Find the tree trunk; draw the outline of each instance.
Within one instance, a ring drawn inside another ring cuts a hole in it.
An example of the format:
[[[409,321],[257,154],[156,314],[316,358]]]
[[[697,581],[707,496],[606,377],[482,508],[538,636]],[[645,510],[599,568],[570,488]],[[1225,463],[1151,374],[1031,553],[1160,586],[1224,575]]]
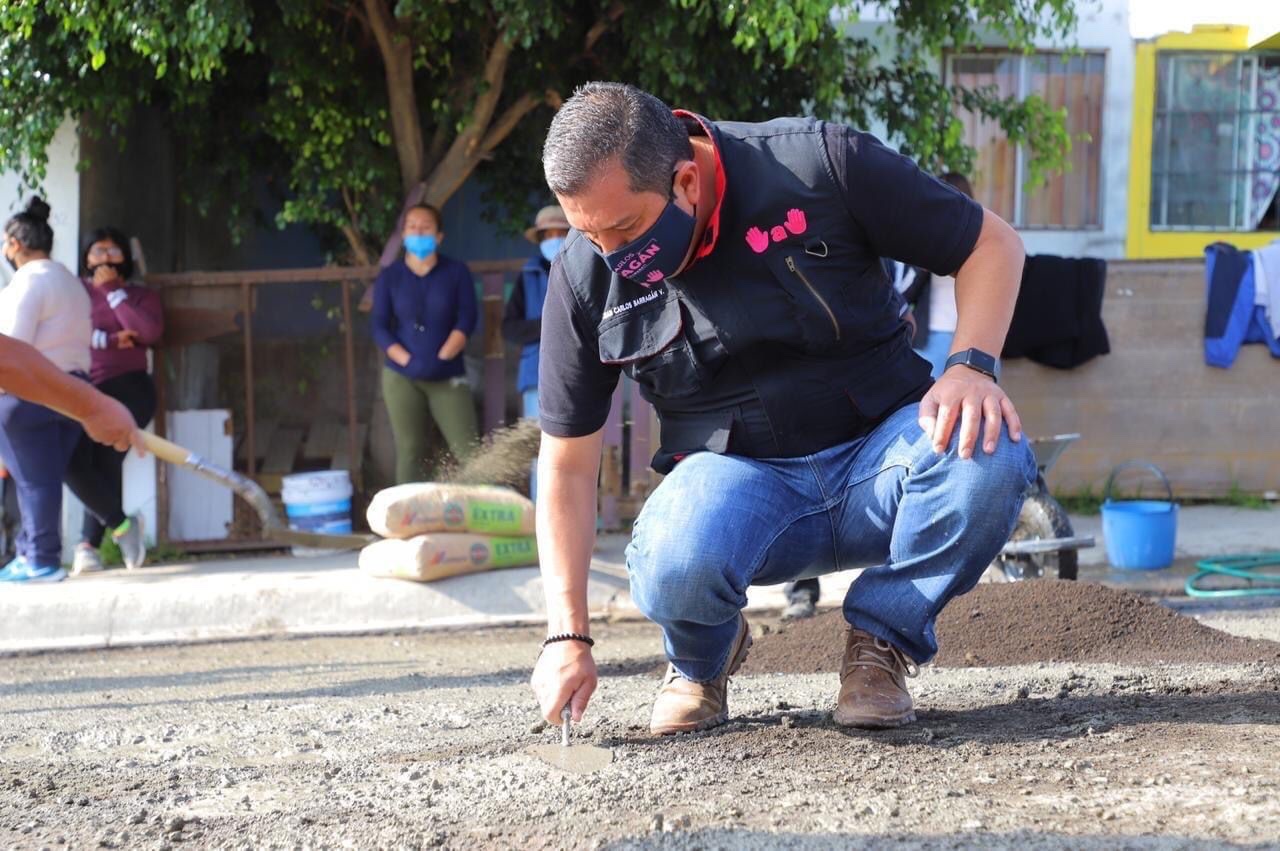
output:
[[[461,187],[485,158],[512,133],[522,119],[542,102],[560,104],[560,94],[549,90],[542,96],[525,92],[498,115],[506,70],[513,46],[500,34],[491,45],[478,86],[479,92],[463,130],[449,143],[444,128],[437,128],[428,154],[425,147],[413,84],[412,43],[400,32],[386,0],[363,0],[365,12],[383,58],[395,147],[400,166],[404,204],[394,231],[389,236],[380,257],[381,265],[386,266],[399,255],[403,217],[409,206],[425,201],[439,208]],[[371,413],[371,450],[374,477],[386,477],[394,461],[389,430],[379,384]],[[604,33],[622,14],[626,6],[619,0],[589,30],[584,40],[583,53],[589,52]],[[372,256],[363,247],[351,205],[347,206],[352,225],[343,229],[357,259]],[[377,369],[381,369],[382,353],[378,353]],[[365,310],[369,292],[360,305]]]
[[[400,169],[403,193],[407,195],[423,178],[425,169],[423,137],[413,78],[413,45],[409,38],[401,32],[386,0],[364,0],[365,11],[383,60],[392,127],[392,134]]]

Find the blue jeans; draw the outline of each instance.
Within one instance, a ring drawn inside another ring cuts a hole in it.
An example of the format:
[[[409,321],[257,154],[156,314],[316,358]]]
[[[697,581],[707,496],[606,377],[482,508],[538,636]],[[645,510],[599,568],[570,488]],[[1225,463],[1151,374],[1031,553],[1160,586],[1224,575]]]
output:
[[[683,459],[648,498],[635,525],[626,555],[633,599],[640,611],[663,629],[667,655],[682,676],[701,683],[716,678],[726,665],[748,586],[775,584],[856,567],[868,567],[848,589],[842,612],[849,623],[895,645],[921,664],[937,653],[934,619],[950,599],[971,589],[1012,532],[1024,494],[1036,478],[1036,465],[1026,442],[1013,443],[1005,430],[993,456],[978,450],[970,461],[957,456],[958,427],[946,453],[938,455],[917,423],[917,404],[897,411],[865,437],[805,457],[764,460],[702,452]]]
[[[539,418],[539,406],[538,391],[536,387],[521,392],[523,417],[536,420]],[[537,456],[535,456],[531,464],[530,483],[530,498],[536,501],[537,481]]]
[[[16,553],[34,566],[55,567],[61,565],[61,538],[60,533],[63,479],[70,459],[82,433],[79,424],[44,407],[6,395],[0,395],[0,455],[15,485],[21,516],[21,530],[16,541]]]

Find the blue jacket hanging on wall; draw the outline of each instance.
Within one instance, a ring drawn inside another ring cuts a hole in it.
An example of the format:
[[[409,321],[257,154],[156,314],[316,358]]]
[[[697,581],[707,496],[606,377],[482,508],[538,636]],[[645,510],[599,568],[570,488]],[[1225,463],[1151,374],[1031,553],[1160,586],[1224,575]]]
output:
[[[1218,242],[1205,248],[1206,265],[1207,305],[1205,324],[1205,360],[1208,365],[1223,368],[1231,367],[1242,344],[1265,342],[1274,357],[1280,358],[1280,340],[1273,335],[1265,308],[1255,303],[1255,278],[1251,252],[1240,250],[1229,244]]]

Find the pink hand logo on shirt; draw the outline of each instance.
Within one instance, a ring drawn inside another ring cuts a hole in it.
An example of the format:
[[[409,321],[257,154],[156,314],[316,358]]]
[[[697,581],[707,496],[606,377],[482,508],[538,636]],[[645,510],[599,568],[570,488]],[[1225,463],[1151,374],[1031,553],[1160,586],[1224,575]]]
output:
[[[646,277],[647,283],[652,284],[659,282],[664,279],[664,273],[659,270],[652,270]]]
[[[766,251],[771,241],[775,243],[783,242],[791,236],[799,236],[807,231],[807,217],[803,210],[797,208],[793,208],[788,211],[785,221],[781,224],[764,229],[752,225],[745,234],[745,239],[752,250],[758,254]]]
[[[768,248],[769,242],[769,236],[757,227],[753,226],[746,233],[746,240],[748,244],[755,253],[762,253]]]

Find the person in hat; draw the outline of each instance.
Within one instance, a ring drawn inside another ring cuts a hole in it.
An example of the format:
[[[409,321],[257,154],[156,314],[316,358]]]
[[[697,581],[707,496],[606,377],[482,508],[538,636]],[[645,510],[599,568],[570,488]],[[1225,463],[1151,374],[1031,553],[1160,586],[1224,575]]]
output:
[[[537,419],[539,411],[537,392],[542,309],[545,298],[551,265],[565,240],[570,227],[560,206],[551,204],[539,210],[532,226],[525,231],[526,238],[538,247],[538,251],[526,263],[508,301],[503,320],[503,335],[508,341],[523,346],[517,377],[517,388],[522,398],[522,416]]]

